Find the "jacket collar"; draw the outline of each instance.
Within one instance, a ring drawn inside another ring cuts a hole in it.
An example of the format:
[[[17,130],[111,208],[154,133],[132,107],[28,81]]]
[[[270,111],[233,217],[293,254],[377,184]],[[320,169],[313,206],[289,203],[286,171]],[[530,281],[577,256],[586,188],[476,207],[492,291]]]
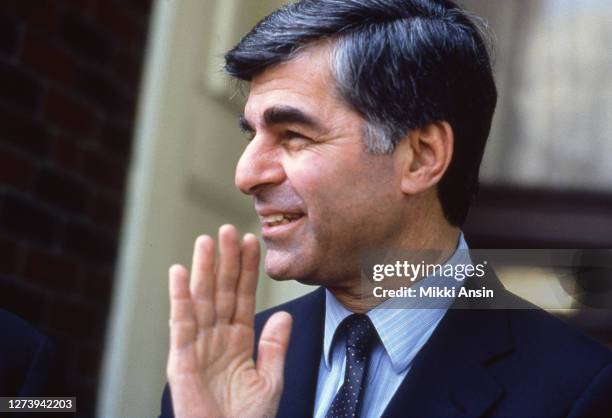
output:
[[[305,302],[297,306],[289,312],[293,317],[293,322],[291,338],[286,358],[284,388],[280,402],[277,417],[287,417],[296,418],[313,416],[315,401],[318,373],[323,345],[323,336],[325,312],[325,289],[321,287],[307,296]]]
[[[487,369],[488,364],[504,357],[514,349],[507,312],[494,306],[499,300],[503,304],[504,297],[508,293],[494,273],[489,269],[486,278],[487,288],[495,290],[495,299],[464,303],[456,301],[443,318],[429,340],[416,357],[409,373],[397,390],[383,414],[384,418],[400,416],[406,417],[451,416],[480,416],[503,395],[503,388],[496,382]],[[323,287],[308,295],[306,301],[290,311],[294,319],[293,330],[286,360],[284,389],[279,406],[277,417],[313,417],[319,365],[323,344],[323,335],[325,316],[325,292]],[[479,282],[469,281],[465,284],[468,289],[479,289]]]
[[[464,303],[457,300],[441,321],[428,342],[417,356],[410,371],[385,410],[383,417],[408,416],[422,417],[433,416],[480,416],[503,395],[503,389],[493,378],[487,369],[488,362],[502,358],[514,349],[507,312],[502,309],[495,309],[496,299],[503,300],[507,292],[493,272],[489,270],[486,279],[487,288],[495,290],[495,299]],[[479,284],[472,280],[466,283],[467,289],[479,289]]]

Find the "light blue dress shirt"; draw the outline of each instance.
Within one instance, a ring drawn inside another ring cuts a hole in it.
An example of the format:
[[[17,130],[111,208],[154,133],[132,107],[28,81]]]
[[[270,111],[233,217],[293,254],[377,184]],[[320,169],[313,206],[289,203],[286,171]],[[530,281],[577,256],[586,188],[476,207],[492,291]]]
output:
[[[403,380],[409,372],[415,357],[428,340],[454,299],[447,298],[442,301],[436,299],[434,308],[427,308],[428,299],[419,299],[414,304],[409,300],[402,300],[400,308],[393,308],[394,299],[389,299],[367,313],[380,336],[380,340],[371,353],[361,408],[361,418],[376,418],[380,417]],[[341,338],[334,338],[337,328],[344,318],[352,314],[326,289],[326,306],[323,351],[319,368],[315,405],[315,417],[323,418],[330,406],[344,379],[345,358],[345,345]],[[461,233],[456,251],[445,264],[471,264],[467,245]],[[439,277],[428,277],[416,282],[412,287],[431,286]],[[458,287],[463,284],[453,279],[444,281],[444,285]]]

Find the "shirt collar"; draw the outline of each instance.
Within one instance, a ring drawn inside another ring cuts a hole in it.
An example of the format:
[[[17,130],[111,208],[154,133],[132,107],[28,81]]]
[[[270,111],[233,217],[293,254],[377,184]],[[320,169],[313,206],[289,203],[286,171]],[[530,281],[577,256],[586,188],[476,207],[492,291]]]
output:
[[[431,308],[422,305],[412,306],[406,305],[402,302],[401,308],[393,308],[393,300],[389,299],[367,313],[377,331],[383,346],[389,356],[394,372],[399,373],[406,369],[416,354],[412,351],[418,350],[422,347],[424,339],[430,336],[428,332],[444,315],[453,300],[451,298],[443,302],[437,301],[435,307]],[[323,351],[325,365],[329,370],[331,366],[331,354],[334,336],[340,323],[352,313],[341,304],[330,291],[326,289],[326,303]],[[468,248],[462,232],[458,241],[457,249],[445,264],[455,265],[462,263],[470,263]],[[439,279],[434,277],[427,277],[414,284],[421,286],[431,284],[432,280]],[[453,279],[450,284],[457,287],[462,284]]]

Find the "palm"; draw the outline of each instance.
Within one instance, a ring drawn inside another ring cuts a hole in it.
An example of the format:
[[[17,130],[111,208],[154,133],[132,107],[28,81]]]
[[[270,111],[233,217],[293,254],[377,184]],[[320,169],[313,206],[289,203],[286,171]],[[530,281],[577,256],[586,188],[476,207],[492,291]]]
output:
[[[241,248],[234,227],[225,227],[220,230],[221,257],[216,269],[214,259],[214,242],[208,237],[200,237],[195,245],[190,290],[188,272],[181,266],[173,266],[170,271],[171,317],[171,344],[168,363],[168,376],[171,388],[176,416],[212,417],[235,416],[274,416],[282,388],[282,369],[290,331],[290,317],[285,313],[278,314],[268,321],[260,339],[258,364],[252,360],[254,337],[253,323],[255,296],[259,257],[259,248],[255,236],[246,236]]]

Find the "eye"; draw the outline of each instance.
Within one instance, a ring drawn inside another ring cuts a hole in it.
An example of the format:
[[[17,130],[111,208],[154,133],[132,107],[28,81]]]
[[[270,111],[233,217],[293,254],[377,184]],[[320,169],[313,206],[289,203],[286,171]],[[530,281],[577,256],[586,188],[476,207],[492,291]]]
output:
[[[289,140],[298,139],[309,140],[311,139],[302,134],[298,132],[290,130],[289,130],[285,132],[285,139]]]
[[[298,132],[290,130],[286,130],[283,135],[283,142],[288,149],[293,150],[300,150],[310,145],[313,141],[309,138],[302,134]]]

